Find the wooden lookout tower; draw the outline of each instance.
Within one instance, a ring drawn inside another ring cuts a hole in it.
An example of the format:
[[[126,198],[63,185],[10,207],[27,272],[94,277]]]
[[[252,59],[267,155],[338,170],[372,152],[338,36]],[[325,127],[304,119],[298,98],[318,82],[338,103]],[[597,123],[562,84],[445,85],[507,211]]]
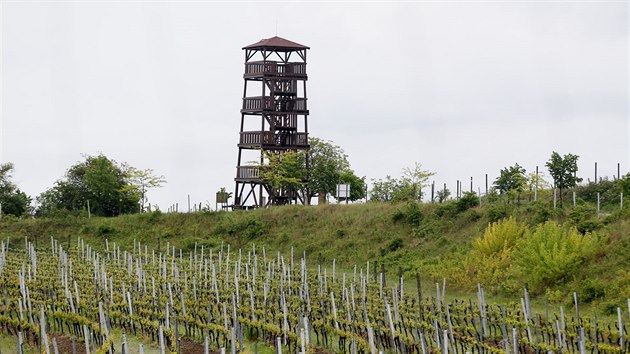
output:
[[[307,120],[308,114],[306,92],[306,57],[309,47],[275,36],[244,47],[245,57],[244,83],[237,165],[236,182],[233,209],[243,209],[304,202],[304,197],[295,190],[285,190],[281,188],[274,188],[261,179],[260,169],[265,163],[267,154],[283,154],[289,151],[306,151],[305,165],[308,169],[308,127]]]

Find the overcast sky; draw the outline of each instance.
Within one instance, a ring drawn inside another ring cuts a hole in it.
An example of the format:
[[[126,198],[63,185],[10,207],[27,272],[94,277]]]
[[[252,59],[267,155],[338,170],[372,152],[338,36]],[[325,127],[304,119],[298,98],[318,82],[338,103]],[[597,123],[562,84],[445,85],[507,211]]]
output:
[[[189,193],[193,202],[214,203],[214,194],[222,185],[233,191],[243,82],[243,46],[276,35],[308,46],[309,134],[332,141],[344,148],[356,173],[369,179],[400,176],[401,170],[418,162],[435,173],[436,184],[446,183],[453,192],[458,179],[482,187],[485,172],[494,180],[501,168],[518,162],[529,171],[542,167],[552,152],[579,154],[580,176],[593,179],[593,163],[598,162],[600,175],[615,175],[618,161],[624,174],[628,171],[628,3],[624,1],[540,1],[314,2],[302,3],[274,2],[148,1],[2,1],[2,112],[0,161],[15,163],[15,183],[33,197],[52,186],[84,154],[101,154],[142,169],[151,168],[167,178],[167,185],[149,193],[149,201],[165,210],[178,201],[181,211]]]

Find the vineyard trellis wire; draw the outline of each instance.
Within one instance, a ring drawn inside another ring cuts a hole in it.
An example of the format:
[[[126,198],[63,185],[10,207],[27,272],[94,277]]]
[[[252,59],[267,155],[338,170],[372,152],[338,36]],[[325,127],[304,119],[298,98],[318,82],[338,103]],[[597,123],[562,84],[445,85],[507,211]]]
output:
[[[520,303],[504,305],[486,303],[483,287],[479,284],[476,299],[446,301],[444,297],[446,283],[438,284],[430,296],[423,296],[419,274],[416,278],[417,294],[405,291],[404,277],[392,286],[387,287],[383,270],[379,273],[367,263],[364,268],[355,266],[353,272],[337,274],[334,261],[330,270],[321,264],[308,268],[305,253],[295,261],[294,255],[268,254],[265,248],[231,251],[228,244],[215,250],[197,246],[187,254],[167,244],[166,252],[162,253],[134,241],[133,252],[106,241],[104,253],[97,252],[81,238],[66,248],[51,236],[50,248],[37,248],[26,238],[23,247],[9,247],[9,239],[0,243],[0,331],[18,337],[17,352],[21,354],[24,341],[34,342],[42,353],[57,353],[55,337],[49,342],[49,334],[66,334],[83,343],[86,353],[114,353],[113,327],[126,333],[148,338],[159,346],[161,353],[181,353],[181,341],[184,337],[203,345],[204,351],[229,349],[231,353],[241,352],[247,341],[263,341],[281,351],[304,353],[320,350],[343,353],[507,353],[627,353],[630,349],[624,310],[617,308],[617,321],[601,321],[580,315],[575,294],[576,314],[568,317],[562,308],[550,317],[532,312],[528,292],[525,288]]]

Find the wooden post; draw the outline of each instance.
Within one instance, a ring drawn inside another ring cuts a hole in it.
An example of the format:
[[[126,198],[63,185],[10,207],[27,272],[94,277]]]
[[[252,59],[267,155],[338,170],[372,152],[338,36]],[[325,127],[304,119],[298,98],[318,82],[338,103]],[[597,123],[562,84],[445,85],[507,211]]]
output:
[[[431,187],[431,203],[435,202],[434,201],[434,197],[435,185],[435,181],[433,181]]]
[[[460,193],[460,182],[461,181],[457,180],[456,187],[456,199],[459,199]]]

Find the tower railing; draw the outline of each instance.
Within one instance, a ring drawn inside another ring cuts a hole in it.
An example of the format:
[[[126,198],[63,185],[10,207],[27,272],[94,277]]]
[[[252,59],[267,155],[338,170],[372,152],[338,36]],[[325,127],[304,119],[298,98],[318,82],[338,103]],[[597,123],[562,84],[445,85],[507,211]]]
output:
[[[258,166],[238,166],[237,169],[237,174],[236,179],[243,180],[256,180],[260,178],[260,167]]]
[[[306,77],[306,63],[296,62],[285,63],[272,61],[255,61],[253,62],[245,63],[245,70],[244,77],[246,78],[262,76],[283,76],[302,77]]]
[[[302,148],[308,146],[308,133],[276,133],[269,131],[245,131],[240,133],[239,145],[245,147],[257,147],[264,146],[268,148],[273,147],[293,148],[297,147]]]
[[[272,97],[262,96],[256,97],[247,97],[243,98],[242,112],[249,113],[253,113],[265,111],[288,112],[307,112],[307,98],[293,98],[287,99],[285,98],[276,100]]]

